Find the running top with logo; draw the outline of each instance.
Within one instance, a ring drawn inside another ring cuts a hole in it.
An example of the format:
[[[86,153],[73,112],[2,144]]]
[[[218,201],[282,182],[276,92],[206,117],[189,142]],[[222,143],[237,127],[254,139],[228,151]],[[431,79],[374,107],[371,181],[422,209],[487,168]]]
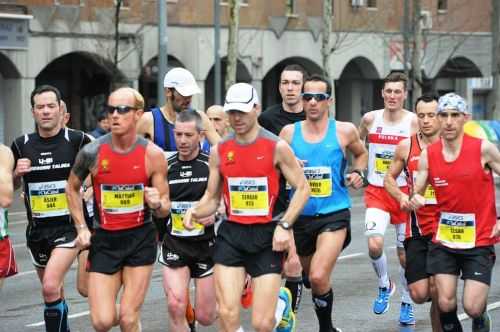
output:
[[[425,200],[425,206],[415,211],[410,211],[410,227],[406,227],[406,238],[431,235],[433,230],[434,224],[437,219],[437,202],[434,188],[429,184],[426,189],[424,194]],[[418,173],[418,164],[422,150],[416,134],[411,136],[410,141],[410,150],[405,165],[405,169],[404,171],[407,177],[407,181],[412,188]]]
[[[428,169],[429,181],[435,189],[438,204],[439,220],[435,225],[435,229],[433,241],[450,248],[461,249],[466,249],[484,246],[489,246],[499,242],[500,238],[489,238],[492,230],[496,223],[496,213],[494,183],[491,171],[485,171],[481,163],[481,140],[464,134],[461,150],[456,160],[452,162],[445,161],[443,155],[443,144],[442,139],[428,147]]]
[[[191,207],[200,200],[206,190],[209,172],[208,161],[209,156],[201,152],[194,160],[185,161],[179,160],[177,152],[168,159],[168,175],[169,191],[171,203],[171,213],[168,219],[167,230],[167,236],[179,237],[191,241],[200,241],[212,239],[215,237],[213,225],[205,227],[201,224],[195,222],[195,227],[191,230],[184,229],[183,220],[186,210]]]
[[[151,212],[144,200],[144,193],[145,187],[151,185],[147,174],[146,165],[146,148],[149,141],[139,136],[130,151],[126,153],[120,153],[113,151],[111,143],[111,134],[101,137],[85,147],[84,152],[90,155],[94,153],[97,171],[92,177],[95,206],[94,213],[98,228],[110,231],[116,231],[134,228],[151,222]]]
[[[274,161],[275,151],[279,138],[261,127],[256,140],[248,144],[241,144],[237,142],[233,132],[218,145],[218,151],[220,163],[220,171],[223,181],[223,196],[226,207],[227,220],[241,224],[263,224],[272,222],[273,218],[283,213],[285,209],[277,200],[280,188],[280,172],[275,168]]]
[[[168,121],[162,113],[160,108],[152,108],[151,111],[153,116],[154,130],[154,143],[163,149],[166,153],[166,157],[169,158],[177,149],[174,136],[174,125]],[[200,145],[202,151],[208,154],[210,150],[210,146],[206,138]]]
[[[16,164],[18,159],[25,158],[31,160],[31,171],[23,175],[24,191],[24,197],[28,220],[31,226],[41,227],[72,223],[65,192],[66,183],[78,152],[86,144],[90,142],[89,137],[82,132],[66,128],[62,128],[55,136],[44,138],[37,133],[26,134],[16,139],[11,146]]]
[[[344,174],[346,166],[346,160],[342,149],[337,139],[336,120],[330,119],[328,124],[328,128],[326,134],[320,143],[311,143],[304,140],[302,129],[302,122],[296,122],[294,125],[294,132],[291,144],[292,149],[298,159],[307,161],[304,167],[304,172],[311,189],[311,195],[301,214],[307,216],[315,216],[329,214],[344,209],[350,208],[351,204],[347,189],[344,182]]]
[[[8,237],[8,213],[6,209],[2,208],[0,208],[0,240],[5,239],[3,238]]]
[[[401,140],[410,137],[411,131],[411,114],[407,114],[398,124],[392,125],[385,123],[383,117],[384,109],[375,111],[373,124],[368,134],[369,159],[368,164],[368,181],[371,186],[383,187],[384,176],[388,171],[393,158],[396,146]],[[397,184],[401,187],[406,186],[406,181],[405,177],[402,173],[397,179]]]

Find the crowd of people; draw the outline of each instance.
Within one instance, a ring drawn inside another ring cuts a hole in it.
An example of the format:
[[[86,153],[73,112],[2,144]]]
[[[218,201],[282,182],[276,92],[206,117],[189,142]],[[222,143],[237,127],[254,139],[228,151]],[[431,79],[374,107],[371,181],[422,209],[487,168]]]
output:
[[[495,244],[500,241],[500,222],[496,213],[493,173],[500,174],[500,153],[493,143],[464,134],[464,123],[472,117],[464,99],[455,93],[419,96],[413,111],[404,109],[407,92],[407,77],[399,72],[387,75],[381,92],[385,108],[365,113],[359,126],[332,118],[329,111],[333,102],[331,82],[320,75],[309,75],[298,65],[287,65],[280,74],[279,88],[282,102],[263,111],[256,89],[247,83],[235,83],[226,92],[224,105],[214,105],[203,111],[191,109],[191,100],[200,90],[193,75],[184,68],[173,68],[164,76],[165,105],[146,112],[142,95],[128,86],[111,92],[97,128],[90,135],[67,127],[69,114],[57,88],[47,85],[37,86],[30,96],[36,131],[19,136],[10,147],[0,145],[0,281],[18,272],[7,230],[7,209],[12,202],[15,188],[21,188],[28,218],[27,245],[41,284],[47,332],[69,332],[68,310],[63,287],[65,275],[74,261],[79,261],[77,291],[88,299],[92,327],[97,331],[108,331],[118,324],[122,331],[141,331],[140,312],[148,291],[155,261],[161,264],[168,314],[168,331],[195,331],[198,326],[218,325],[220,331],[241,332],[240,308],[252,306],[251,325],[257,331],[295,331],[304,286],[310,289],[320,332],[341,332],[333,323],[333,301],[332,274],[341,251],[351,243],[350,190],[365,190],[365,232],[369,256],[378,280],[372,311],[378,316],[387,312],[397,285],[389,275],[384,236],[389,223],[395,225],[401,299],[399,324],[415,325],[414,305],[432,301],[430,315],[433,332],[463,331],[457,316],[457,278],[464,279],[463,308],[472,319],[472,332],[492,331],[492,322],[486,309],[495,258]],[[193,305],[190,299],[191,278],[195,285]]]

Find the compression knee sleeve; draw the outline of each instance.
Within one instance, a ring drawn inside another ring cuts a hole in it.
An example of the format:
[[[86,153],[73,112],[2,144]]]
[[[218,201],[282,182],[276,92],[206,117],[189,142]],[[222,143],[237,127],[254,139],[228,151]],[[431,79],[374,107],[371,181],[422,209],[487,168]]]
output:
[[[463,330],[457,316],[457,309],[456,307],[453,311],[449,312],[440,312],[441,328],[442,326],[443,332],[463,332]]]
[[[69,331],[67,318],[68,314],[68,308],[66,303],[64,299],[60,299],[49,303],[45,303],[44,316],[45,324],[47,332],[65,332]]]

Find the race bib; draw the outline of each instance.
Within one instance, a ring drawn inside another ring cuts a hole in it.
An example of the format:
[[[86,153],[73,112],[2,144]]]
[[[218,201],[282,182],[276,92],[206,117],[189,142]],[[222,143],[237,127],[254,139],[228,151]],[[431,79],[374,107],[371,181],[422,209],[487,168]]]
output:
[[[465,214],[441,212],[436,239],[441,242],[441,244],[450,248],[461,249],[465,249],[474,248],[476,237],[476,231],[475,214]]]
[[[424,195],[425,201],[425,205],[436,205],[437,203],[435,191],[433,187],[429,184],[428,184],[425,190]],[[413,172],[413,183],[416,183],[416,180],[418,172],[414,171],[416,172]]]
[[[194,229],[188,231],[184,226],[183,221],[185,213],[189,208],[193,207],[196,202],[179,202],[171,201],[171,213],[170,218],[172,227],[171,234],[175,236],[187,237],[203,235],[205,231],[204,225],[201,224],[193,220]]]
[[[381,174],[386,174],[388,171],[393,159],[394,153],[393,151],[380,151],[376,153],[375,154],[375,172]]]
[[[113,185],[101,184],[101,205],[104,212],[111,214],[120,214],[136,212],[144,210],[144,184],[129,184]]]
[[[331,168],[323,166],[319,166],[315,167],[304,167],[304,174],[310,185],[311,197],[328,197],[332,195],[332,183]]]
[[[229,193],[230,199],[230,208],[231,214],[241,216],[267,216],[269,213],[269,206],[268,183],[266,177],[258,177],[254,178],[228,178]]]
[[[63,216],[69,215],[68,205],[65,192],[66,180],[61,180],[61,181],[30,183],[28,185],[28,193],[30,201],[32,214],[33,218],[45,218]]]

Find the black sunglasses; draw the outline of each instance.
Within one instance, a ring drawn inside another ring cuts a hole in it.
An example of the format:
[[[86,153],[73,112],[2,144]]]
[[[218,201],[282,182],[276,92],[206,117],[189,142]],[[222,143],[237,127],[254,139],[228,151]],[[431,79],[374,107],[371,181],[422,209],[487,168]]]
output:
[[[323,93],[302,93],[302,99],[306,101],[310,101],[311,100],[314,98],[318,102],[326,100],[330,97],[329,94]]]
[[[138,108],[124,105],[113,106],[111,105],[107,105],[106,108],[107,113],[112,114],[116,111],[119,113],[117,114],[125,114],[131,111],[132,110],[138,110],[136,109]]]

